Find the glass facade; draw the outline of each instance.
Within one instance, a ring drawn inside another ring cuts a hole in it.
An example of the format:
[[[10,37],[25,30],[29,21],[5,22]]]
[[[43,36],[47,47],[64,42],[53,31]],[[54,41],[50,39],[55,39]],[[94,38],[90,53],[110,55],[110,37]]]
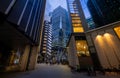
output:
[[[79,0],[67,0],[68,8],[70,19],[71,24],[72,28],[72,32],[71,37],[68,44],[67,48],[68,52],[68,56],[69,64],[70,66],[76,68],[76,66],[78,66],[81,68],[78,70],[83,69],[87,69],[88,66],[92,66],[92,61],[89,53],[88,46],[86,39],[85,33],[84,32],[88,30],[87,22],[86,22],[83,12],[82,7]]]
[[[72,26],[73,33],[84,33],[84,31],[82,23],[79,12],[80,10],[78,6],[78,4],[76,0],[68,0],[68,7],[70,14]],[[82,35],[78,35],[80,36],[75,36],[75,42],[77,43],[75,43],[77,50],[77,55],[79,56],[86,55],[84,56],[89,56],[89,53],[87,43],[84,35],[84,40]]]
[[[72,24],[73,32],[75,33],[84,32],[84,30],[80,19],[79,12],[77,4],[75,0],[69,0],[68,2],[68,6],[70,13]]]
[[[69,23],[68,12],[65,10],[67,9],[65,9],[60,6],[58,6],[52,13],[52,19],[51,17],[52,27],[52,45],[55,46],[59,46],[59,44],[61,44],[59,40],[59,36],[60,38],[61,36],[59,33],[61,28],[63,32],[63,39],[64,37],[63,42],[63,47],[65,47],[67,42],[68,42],[68,39],[70,35],[69,35],[71,32],[71,28]]]

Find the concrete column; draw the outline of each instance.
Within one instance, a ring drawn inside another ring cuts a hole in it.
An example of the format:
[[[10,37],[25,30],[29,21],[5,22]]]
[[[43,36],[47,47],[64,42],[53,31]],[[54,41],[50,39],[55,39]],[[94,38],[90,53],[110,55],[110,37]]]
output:
[[[33,46],[31,51],[29,64],[28,66],[28,70],[33,70],[34,69],[37,62],[38,50],[38,46]]]
[[[29,55],[30,49],[30,45],[26,45],[22,56],[20,62],[20,71],[26,71],[27,64]]]
[[[76,44],[74,36],[72,36],[70,40],[70,42],[68,46],[69,47],[68,50],[68,57],[69,65],[74,68],[77,68],[77,65],[79,65],[79,60],[77,55]]]

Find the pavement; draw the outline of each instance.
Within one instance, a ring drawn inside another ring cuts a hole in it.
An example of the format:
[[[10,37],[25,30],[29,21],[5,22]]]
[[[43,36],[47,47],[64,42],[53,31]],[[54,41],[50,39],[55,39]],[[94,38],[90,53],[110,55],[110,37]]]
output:
[[[106,73],[106,75],[99,74],[98,75],[98,72],[96,76],[88,76],[86,72],[79,72],[81,73],[73,71],[66,65],[59,65],[55,64],[57,65],[42,64],[37,64],[35,70],[31,71],[21,72],[16,72],[6,73],[0,74],[0,78],[120,78],[120,73],[119,75],[115,73]]]

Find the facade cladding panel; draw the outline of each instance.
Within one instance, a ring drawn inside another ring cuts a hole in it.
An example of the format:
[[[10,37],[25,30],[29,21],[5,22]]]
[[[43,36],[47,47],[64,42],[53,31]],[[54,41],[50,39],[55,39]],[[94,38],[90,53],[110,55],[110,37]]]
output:
[[[120,5],[120,0],[88,0],[87,5],[89,10],[96,25],[96,29],[98,27],[100,27],[107,24],[115,22],[120,20],[120,7],[119,3]]]
[[[40,3],[41,2],[38,2],[37,6],[36,15],[35,13],[36,17],[33,19],[35,20],[33,25],[32,28],[30,35],[33,39],[34,41],[35,39],[35,35],[37,34],[35,34],[37,30],[38,25],[38,21],[41,21],[39,19],[40,15],[39,17],[40,12],[39,14],[40,10],[39,8],[41,8]],[[41,0],[37,0],[39,1]]]
[[[0,12],[5,13],[9,6],[13,1],[15,2],[17,0],[0,0]]]
[[[27,26],[27,30],[26,28],[27,35],[31,35],[30,34],[32,28],[33,20],[35,16],[34,17],[35,14],[37,1],[35,1],[33,6],[32,9],[31,14],[28,25]]]
[[[23,17],[20,24],[20,26],[25,32],[26,24],[27,26],[27,22],[29,19],[29,15],[30,17],[31,8],[35,5],[33,5],[35,0],[29,0],[29,1],[26,7],[25,14],[24,12]],[[37,1],[36,0],[36,2],[37,2]]]
[[[27,0],[17,0],[12,10],[11,11],[11,12],[8,17],[8,21],[13,22],[11,23],[17,24],[20,18],[24,8],[25,8],[25,7]],[[13,18],[14,18],[14,19],[13,20]]]
[[[44,12],[45,4],[46,0],[42,1],[44,0],[17,0],[14,5],[11,9],[7,19],[9,22],[14,24],[16,28],[24,33],[25,33],[26,36],[31,40],[36,43],[38,43],[40,36],[39,38],[40,33],[40,29],[42,25],[43,15],[44,17]],[[10,1],[13,2],[9,4],[11,4],[14,2]]]

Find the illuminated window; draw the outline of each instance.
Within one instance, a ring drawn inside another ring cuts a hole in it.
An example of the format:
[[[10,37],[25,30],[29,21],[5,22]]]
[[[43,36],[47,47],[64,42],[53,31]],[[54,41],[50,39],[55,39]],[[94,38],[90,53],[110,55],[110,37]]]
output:
[[[79,16],[79,15],[75,13],[71,13],[72,18],[74,16]]]
[[[42,42],[45,43],[47,43],[47,41]]]
[[[73,30],[75,32],[84,32],[83,27],[74,27]]]
[[[46,44],[43,44],[43,46],[46,46]]]
[[[72,17],[72,20],[76,20],[76,19],[80,20],[80,17]]]
[[[114,29],[119,38],[120,38],[120,25],[119,27],[115,27]]]
[[[77,26],[81,27],[83,25],[81,24],[72,24],[73,27],[79,27]]]
[[[44,40],[47,40],[45,37]]]
[[[77,55],[80,56],[90,56],[88,49],[87,43],[86,40],[76,40]]]
[[[79,20],[72,20],[72,23],[81,23],[81,21]]]
[[[46,50],[46,47],[43,47],[43,50]]]
[[[46,53],[46,51],[43,51],[43,53]]]

